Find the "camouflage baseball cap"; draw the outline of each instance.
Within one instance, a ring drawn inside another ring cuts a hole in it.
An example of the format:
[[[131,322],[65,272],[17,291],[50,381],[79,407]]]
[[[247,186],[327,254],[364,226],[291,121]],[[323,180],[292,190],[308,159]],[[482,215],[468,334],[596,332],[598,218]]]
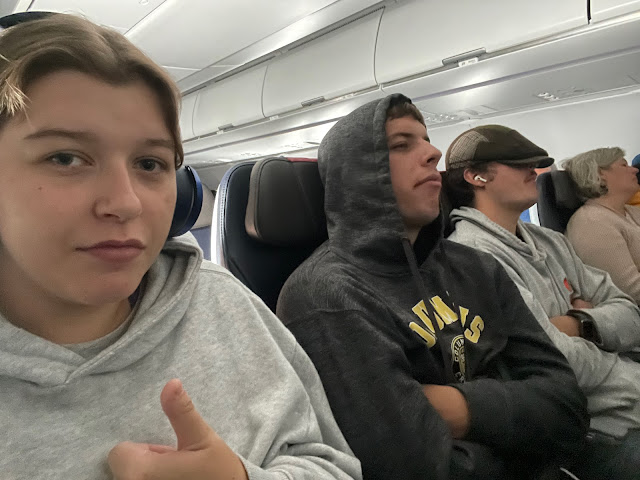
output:
[[[449,147],[446,153],[445,164],[447,170],[468,167],[482,163],[497,162],[508,165],[517,165],[536,164],[536,168],[542,168],[550,166],[554,161],[545,150],[539,147],[515,130],[499,125],[484,125],[468,130],[457,137]]]

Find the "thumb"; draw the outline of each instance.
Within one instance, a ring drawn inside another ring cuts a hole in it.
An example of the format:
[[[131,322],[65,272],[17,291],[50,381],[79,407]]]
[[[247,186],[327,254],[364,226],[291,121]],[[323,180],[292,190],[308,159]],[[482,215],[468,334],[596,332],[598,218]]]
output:
[[[161,405],[173,428],[177,438],[178,446],[178,450],[189,450],[194,451],[201,450],[207,447],[217,436],[213,430],[204,420],[196,410],[193,403],[178,379],[172,379],[166,384],[161,393]]]

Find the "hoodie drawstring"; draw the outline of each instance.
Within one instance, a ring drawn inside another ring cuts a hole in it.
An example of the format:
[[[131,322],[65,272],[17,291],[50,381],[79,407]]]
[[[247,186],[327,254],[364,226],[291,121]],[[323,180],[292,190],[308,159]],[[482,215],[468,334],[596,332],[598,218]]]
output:
[[[418,289],[427,310],[427,315],[435,322],[436,318],[436,314],[427,294],[427,290],[422,277],[419,271],[417,261],[413,247],[409,239],[403,236],[402,243],[405,255],[409,265],[413,280]],[[440,342],[439,350],[442,357],[445,370],[445,374],[447,382],[452,383],[459,383],[459,381],[455,376],[451,368],[452,360],[448,356],[445,350],[446,346]],[[437,336],[435,330],[433,334]],[[444,249],[440,250],[444,253]],[[449,297],[448,291],[447,296]],[[464,343],[464,335],[463,340]]]

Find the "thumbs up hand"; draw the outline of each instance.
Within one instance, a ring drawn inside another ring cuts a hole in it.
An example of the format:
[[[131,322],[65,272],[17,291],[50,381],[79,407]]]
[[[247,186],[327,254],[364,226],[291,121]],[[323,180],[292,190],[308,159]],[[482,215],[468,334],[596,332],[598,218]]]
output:
[[[247,474],[239,458],[204,420],[196,410],[190,398],[184,390],[180,381],[174,378],[166,384],[161,393],[161,405],[173,428],[178,442],[177,449],[166,446],[125,442],[116,445],[109,454],[108,463],[115,480],[141,480],[248,480]]]

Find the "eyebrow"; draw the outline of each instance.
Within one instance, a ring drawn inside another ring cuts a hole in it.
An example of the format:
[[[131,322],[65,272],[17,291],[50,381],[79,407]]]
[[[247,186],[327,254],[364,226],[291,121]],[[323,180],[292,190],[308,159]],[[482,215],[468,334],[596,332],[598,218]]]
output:
[[[166,139],[155,139],[149,138],[144,141],[144,145],[152,147],[162,147],[174,151],[176,147],[175,148],[175,144],[172,140]]]
[[[415,136],[414,134],[402,132],[392,134],[389,138],[389,140],[393,140],[397,137],[407,138],[411,138]],[[428,135],[424,135],[426,136],[420,137],[430,143],[430,139]]]
[[[42,129],[30,134],[25,137],[26,140],[34,140],[52,137],[57,137],[68,138],[74,140],[97,142],[97,136],[91,132],[50,128],[52,129]]]
[[[97,135],[90,131],[72,130],[53,128],[39,130],[25,137],[26,140],[35,140],[54,137],[65,138],[73,140],[93,143],[97,143],[99,139]],[[161,138],[147,138],[142,142],[145,146],[154,147],[162,147],[174,151],[175,149],[175,144],[173,140]]]

